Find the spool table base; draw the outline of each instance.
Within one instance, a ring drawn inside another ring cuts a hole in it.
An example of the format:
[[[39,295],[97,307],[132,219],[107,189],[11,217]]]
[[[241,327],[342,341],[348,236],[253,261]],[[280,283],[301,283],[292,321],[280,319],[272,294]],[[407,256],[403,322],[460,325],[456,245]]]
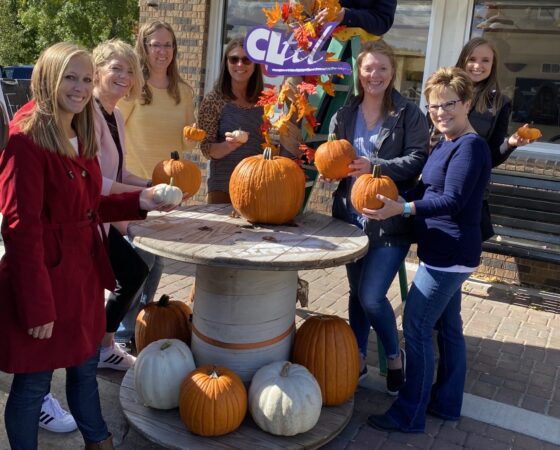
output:
[[[339,434],[345,427],[351,418],[353,410],[353,399],[340,406],[332,407],[323,407],[320,418],[316,426],[310,431],[291,437],[273,435],[260,430],[250,417],[249,412],[243,424],[234,432],[220,437],[201,437],[190,433],[180,419],[178,409],[168,410],[158,410],[146,407],[140,401],[134,387],[134,368],[128,370],[123,380],[120,391],[120,402],[125,416],[132,427],[148,440],[170,449],[193,450],[219,449],[258,450],[292,450],[315,449],[323,446]]]

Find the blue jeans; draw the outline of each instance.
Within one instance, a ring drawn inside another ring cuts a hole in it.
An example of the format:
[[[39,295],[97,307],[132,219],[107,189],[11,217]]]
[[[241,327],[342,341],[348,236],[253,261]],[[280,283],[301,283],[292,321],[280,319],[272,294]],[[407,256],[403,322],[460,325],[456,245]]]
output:
[[[406,370],[406,382],[399,392],[399,396],[386,414],[398,424],[402,431],[413,432],[423,432],[425,428],[426,411],[428,408],[439,416],[451,420],[456,420],[460,418],[466,373],[466,347],[462,329],[461,310],[461,286],[471,273],[444,272],[427,268],[420,264],[407,299],[404,314],[404,332],[407,361]],[[432,331],[436,328],[439,353],[439,360],[436,384],[433,384],[435,365],[435,354],[432,341]]]
[[[409,246],[378,247],[370,247],[366,255],[358,261],[346,265],[348,279],[350,288],[349,303],[349,321],[357,340],[360,352],[364,358],[367,354],[368,341],[370,326],[376,331],[377,335],[384,347],[388,359],[398,358],[400,352],[399,341],[394,312],[392,307],[386,296],[388,290],[408,252]]]
[[[5,407],[5,424],[10,445],[13,450],[37,450],[39,421],[43,398],[49,393],[53,370],[41,372],[18,374],[14,375],[9,396]],[[66,368],[66,394],[69,407],[72,414],[86,443],[94,443],[103,441],[109,437],[109,431],[102,416],[96,374],[99,355],[98,353],[79,366]]]
[[[149,269],[149,273],[143,286],[140,291],[132,301],[129,309],[118,328],[115,334],[115,338],[119,341],[125,342],[129,342],[134,335],[135,329],[136,318],[139,312],[144,306],[153,301],[156,292],[163,272],[164,263],[163,258],[136,247],[134,248],[141,257]]]

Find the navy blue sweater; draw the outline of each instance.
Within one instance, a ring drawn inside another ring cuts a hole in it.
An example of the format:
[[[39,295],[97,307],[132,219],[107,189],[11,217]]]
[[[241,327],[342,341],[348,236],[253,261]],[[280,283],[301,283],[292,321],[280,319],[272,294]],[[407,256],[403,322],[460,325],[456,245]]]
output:
[[[481,238],[480,225],[483,194],[490,177],[491,165],[490,151],[485,140],[473,133],[468,133],[454,140],[440,142],[432,151],[423,169],[421,181],[416,188],[405,195],[408,200],[413,200],[416,208],[415,231],[418,244],[417,252],[419,259],[427,264],[439,267],[449,267],[455,265],[474,267],[478,266],[481,253]]]
[[[350,27],[360,27],[372,34],[379,35],[385,34],[389,30],[393,24],[397,4],[397,0],[340,0],[340,5],[346,9],[344,18],[341,24]]]

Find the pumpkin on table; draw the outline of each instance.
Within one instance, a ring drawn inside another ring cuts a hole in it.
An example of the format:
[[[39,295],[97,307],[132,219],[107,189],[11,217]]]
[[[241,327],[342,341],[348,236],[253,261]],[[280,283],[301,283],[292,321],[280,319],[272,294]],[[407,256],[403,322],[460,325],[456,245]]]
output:
[[[136,320],[135,333],[135,340],[137,351],[141,352],[143,348],[152,342],[161,339],[178,339],[190,345],[191,335],[191,318],[192,312],[191,308],[181,301],[170,301],[169,295],[162,295],[158,302],[148,303],[139,313]]]
[[[366,208],[375,210],[383,207],[384,203],[376,198],[376,194],[380,194],[395,201],[398,199],[398,189],[395,183],[390,177],[381,175],[381,167],[374,164],[372,174],[363,174],[356,180],[352,188],[351,195],[351,203],[358,212],[363,213],[363,209]]]
[[[232,205],[239,214],[250,222],[266,224],[279,225],[292,221],[302,207],[305,193],[305,176],[302,169],[291,159],[280,156],[272,156],[271,148],[266,148],[263,154],[244,158],[235,168],[230,178],[229,191]]]
[[[231,432],[237,429],[244,419],[247,409],[247,392],[243,383],[237,374],[225,367],[206,365],[195,370],[186,376],[181,387],[179,405],[180,417],[190,432],[202,436],[220,436]]]
[[[174,180],[175,186],[179,187],[183,193],[187,193],[192,196],[197,193],[201,185],[201,172],[197,165],[190,161],[180,159],[178,151],[171,152],[171,158],[160,162],[154,167],[152,175],[152,185],[163,183],[169,184],[172,177]]]
[[[277,361],[261,367],[253,376],[249,390],[249,409],[255,422],[261,429],[274,435],[291,436],[308,431],[314,427],[318,421],[320,416],[322,403],[321,390],[313,375],[304,366],[286,361]]]
[[[352,330],[346,321],[337,316],[327,315],[309,317],[296,332],[293,354],[293,361],[306,367],[317,380],[321,389],[323,404],[329,406],[335,406],[346,402],[352,397],[356,389],[358,382],[360,361],[358,348],[356,339]]]
[[[179,406],[179,394],[182,383],[186,376],[195,369],[195,365],[192,353],[185,343],[177,339],[161,339],[147,345],[139,355],[135,363],[134,370],[135,387],[140,400],[147,406],[158,409],[171,409]]]
[[[316,151],[314,157],[314,163],[319,172],[324,178],[336,180],[347,177],[350,170],[348,166],[357,158],[356,152],[350,142],[344,139],[336,139],[336,134],[330,134],[327,141],[319,146]]]

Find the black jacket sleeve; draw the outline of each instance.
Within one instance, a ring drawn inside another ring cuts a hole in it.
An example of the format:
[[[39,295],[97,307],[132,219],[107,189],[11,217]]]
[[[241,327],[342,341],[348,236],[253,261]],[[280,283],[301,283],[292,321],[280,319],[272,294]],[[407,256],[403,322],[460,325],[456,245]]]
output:
[[[390,29],[393,24],[397,4],[397,0],[341,0],[340,4],[346,10],[341,24],[350,27],[359,27],[372,34],[379,35],[385,34]]]

